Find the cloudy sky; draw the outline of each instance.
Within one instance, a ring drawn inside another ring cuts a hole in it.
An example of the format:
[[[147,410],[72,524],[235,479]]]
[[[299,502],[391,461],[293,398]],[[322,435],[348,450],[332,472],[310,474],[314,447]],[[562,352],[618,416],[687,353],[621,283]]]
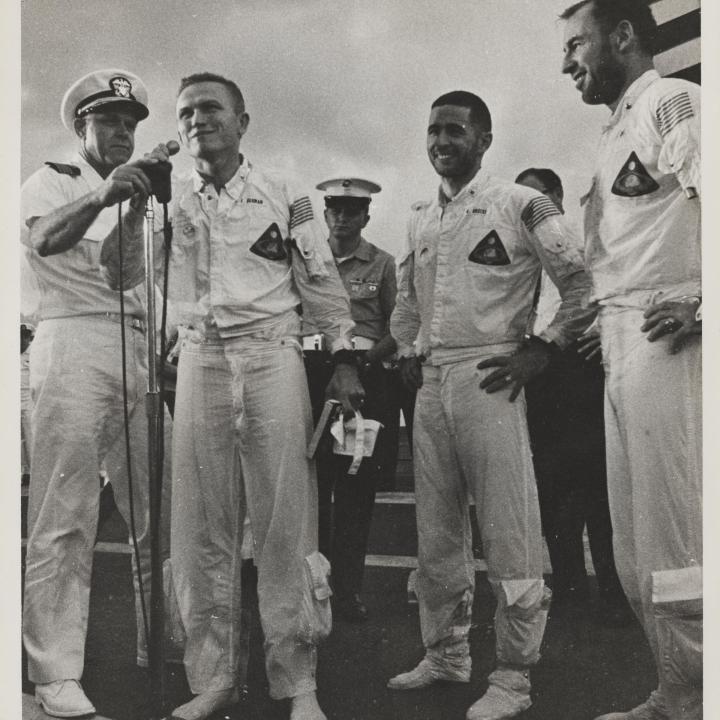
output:
[[[148,84],[152,116],[139,127],[137,151],[145,151],[158,141],[175,137],[174,100],[179,77],[200,70],[217,71],[236,80],[245,93],[251,124],[241,148],[256,165],[287,168],[310,189],[327,177],[356,174],[379,182],[384,190],[374,201],[366,237],[394,253],[400,249],[410,204],[433,193],[437,182],[424,150],[429,105],[440,93],[455,89],[473,90],[487,101],[494,119],[494,143],[486,158],[486,167],[497,175],[512,177],[529,165],[551,165],[565,181],[570,219],[578,218],[577,200],[587,188],[597,136],[607,110],[583,106],[570,80],[560,74],[562,27],[556,16],[568,3],[563,0],[453,0],[443,3],[415,0],[208,0],[202,4],[183,0],[23,0],[22,7],[22,139],[21,172],[24,179],[45,160],[62,160],[73,150],[73,137],[59,122],[59,104],[65,89],[78,77],[101,66],[132,69]],[[316,209],[321,209],[321,194],[312,190]],[[176,165],[186,166],[189,158],[181,156]]]
[[[241,148],[255,164],[287,168],[310,188],[331,176],[356,174],[380,182],[384,191],[375,199],[366,237],[395,254],[401,245],[410,204],[433,193],[438,182],[425,154],[425,132],[430,102],[441,93],[458,88],[474,91],[485,99],[493,114],[495,139],[484,164],[494,174],[511,178],[527,165],[551,165],[565,181],[569,219],[579,221],[578,199],[588,188],[596,142],[608,111],[583,105],[570,80],[560,74],[562,24],[555,19],[570,0],[224,0],[26,0],[4,3],[3,54],[0,83],[6,98],[14,98],[17,71],[21,81],[21,108],[15,120],[16,103],[9,101],[4,111],[12,129],[21,113],[20,158],[16,165],[12,131],[0,146],[0,160],[6,169],[18,167],[23,180],[46,160],[62,160],[74,150],[73,138],[59,122],[59,105],[65,90],[76,78],[102,66],[132,69],[144,79],[150,92],[151,117],[138,128],[137,149],[145,152],[160,140],[175,138],[174,97],[180,76],[202,70],[217,71],[236,80],[246,95],[251,124]],[[17,304],[17,262],[11,251],[10,261],[2,265],[8,309]],[[711,46],[704,35],[705,87],[719,87],[708,76],[720,63],[717,43]],[[6,173],[5,200],[16,207],[16,173]],[[712,14],[714,28],[718,27],[717,1],[706,0],[703,9],[703,27]],[[720,425],[720,403],[706,404],[708,427]],[[20,534],[8,517],[2,526],[11,548]],[[17,311],[3,313],[7,335],[16,333]],[[719,348],[717,322],[705,327],[705,338]],[[705,111],[714,102],[713,117],[718,116],[718,93],[704,96]],[[13,412],[8,458],[17,457]],[[707,658],[720,664],[720,643],[707,648]],[[715,508],[720,506],[719,489],[707,497]],[[312,193],[317,210],[321,208],[321,193]],[[13,382],[6,389],[17,408]],[[181,154],[176,165],[188,167],[188,159]],[[707,259],[716,243],[706,243]],[[712,283],[706,283],[706,297],[713,293]],[[5,598],[20,596],[9,588]],[[12,483],[2,483],[13,495]]]

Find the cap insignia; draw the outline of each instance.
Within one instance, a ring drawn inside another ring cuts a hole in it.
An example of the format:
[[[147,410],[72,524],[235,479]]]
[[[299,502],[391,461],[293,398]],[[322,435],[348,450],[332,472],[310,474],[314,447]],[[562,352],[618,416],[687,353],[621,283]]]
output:
[[[109,84],[115,95],[119,97],[130,98],[131,94],[132,86],[130,82],[127,78],[121,76],[117,76],[110,79]]]

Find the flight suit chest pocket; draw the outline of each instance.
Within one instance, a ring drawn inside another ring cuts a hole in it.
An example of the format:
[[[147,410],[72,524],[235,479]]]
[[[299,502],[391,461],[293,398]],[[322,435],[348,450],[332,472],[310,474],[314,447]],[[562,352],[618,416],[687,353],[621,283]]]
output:
[[[213,223],[221,232],[227,245],[235,245],[244,244],[249,248],[260,241],[260,246],[269,251],[269,245],[278,238],[270,237],[271,226],[275,223],[275,228],[281,242],[285,236],[284,229],[286,225],[277,215],[263,205],[257,204],[249,204],[241,199],[226,211],[218,213]]]
[[[480,265],[491,266],[502,266],[511,264],[507,239],[503,242],[500,235],[497,230],[493,229],[480,237],[477,243],[471,244],[472,248],[468,256],[468,260],[472,263]]]
[[[288,258],[288,254],[285,242],[277,223],[272,222],[253,243],[250,247],[250,251],[256,255],[265,259],[273,261],[285,260]]]
[[[650,160],[653,156],[633,150],[627,157],[614,178],[611,189],[613,195],[623,198],[637,198],[653,194],[660,186],[650,171],[651,166]],[[645,156],[645,163],[641,159],[641,155]]]

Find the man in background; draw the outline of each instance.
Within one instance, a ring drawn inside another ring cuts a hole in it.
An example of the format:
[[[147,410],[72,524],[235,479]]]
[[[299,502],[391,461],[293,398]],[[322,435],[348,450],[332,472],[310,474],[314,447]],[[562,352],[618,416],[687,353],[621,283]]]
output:
[[[329,443],[319,447],[317,458],[319,498],[319,549],[331,560],[333,594],[333,617],[359,623],[367,619],[367,611],[361,597],[365,558],[376,490],[384,469],[383,462],[388,455],[386,427],[392,422],[391,413],[399,414],[391,392],[390,373],[382,361],[394,353],[396,345],[389,331],[390,317],[395,304],[396,286],[394,258],[361,236],[370,219],[369,210],[372,194],[380,191],[380,187],[372,182],[356,178],[341,178],[322,182],[316,187],[324,192],[325,220],[329,230],[328,242],[350,301],[350,309],[355,326],[352,341],[354,355],[365,394],[362,416],[382,423],[371,458],[366,456],[355,473],[349,473],[353,457],[333,453]],[[306,366],[311,392],[318,416],[332,368],[330,353],[326,350],[305,349]],[[312,347],[319,336],[311,317],[304,317],[303,332],[308,347]]]
[[[599,592],[599,617],[605,622],[623,622],[627,617],[627,605],[615,569],[612,548],[612,532],[607,495],[603,407],[604,377],[600,355],[585,361],[574,345],[560,352],[552,366],[531,380],[525,388],[529,429],[543,528],[552,568],[553,613],[568,608],[585,606],[591,594],[586,570],[583,535],[586,526]],[[545,194],[563,214],[564,190],[559,176],[550,168],[529,168],[519,174],[515,181]],[[536,293],[536,315],[531,331],[540,334],[551,317],[559,300],[547,276],[543,275]]]

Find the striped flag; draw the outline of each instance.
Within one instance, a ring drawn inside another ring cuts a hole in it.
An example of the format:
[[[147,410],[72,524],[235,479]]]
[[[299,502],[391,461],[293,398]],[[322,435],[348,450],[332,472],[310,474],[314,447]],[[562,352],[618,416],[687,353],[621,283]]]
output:
[[[528,231],[532,232],[536,226],[548,217],[561,214],[556,205],[545,196],[541,196],[532,199],[524,209],[521,215],[521,220],[527,226]]]
[[[294,201],[290,210],[290,227],[294,228],[306,221],[312,220],[314,216],[311,202],[308,196],[302,196]]]
[[[655,66],[661,75],[685,79],[700,84],[701,79],[700,0],[650,0],[652,11],[658,25],[658,35],[655,59]]]

